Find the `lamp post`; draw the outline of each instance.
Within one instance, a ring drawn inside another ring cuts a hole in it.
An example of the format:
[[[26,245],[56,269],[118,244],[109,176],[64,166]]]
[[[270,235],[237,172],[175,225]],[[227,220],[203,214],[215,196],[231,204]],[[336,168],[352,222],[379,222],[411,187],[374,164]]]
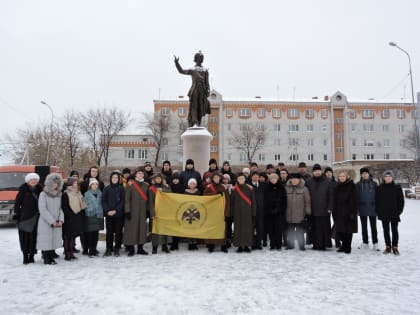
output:
[[[48,139],[47,148],[46,160],[45,165],[49,165],[49,156],[51,143],[52,137],[52,130],[53,126],[54,114],[53,110],[49,104],[44,101],[41,101],[40,103],[46,106],[47,106],[51,113],[50,131],[50,134]]]
[[[412,77],[411,59],[409,53],[394,42],[389,42],[389,46],[395,47],[403,52],[407,55],[409,64],[409,70],[411,87],[412,105],[412,106],[414,110],[414,118],[415,138],[415,159],[418,160],[419,158],[419,141],[418,137],[417,118],[416,107],[414,97],[413,76]]]

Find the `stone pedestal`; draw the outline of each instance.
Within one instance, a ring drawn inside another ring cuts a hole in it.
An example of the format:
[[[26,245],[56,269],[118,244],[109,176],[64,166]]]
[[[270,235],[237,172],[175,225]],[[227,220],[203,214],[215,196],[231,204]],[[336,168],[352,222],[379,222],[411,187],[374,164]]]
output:
[[[189,128],[180,136],[183,141],[183,167],[185,167],[185,163],[187,159],[193,159],[195,168],[201,175],[208,170],[208,164],[210,157],[210,143],[212,139],[212,136],[206,128],[195,126]]]

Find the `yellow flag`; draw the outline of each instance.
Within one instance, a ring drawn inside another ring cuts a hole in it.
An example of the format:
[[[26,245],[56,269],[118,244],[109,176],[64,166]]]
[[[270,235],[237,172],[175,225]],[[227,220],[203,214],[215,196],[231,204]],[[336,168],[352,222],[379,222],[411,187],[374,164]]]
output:
[[[155,209],[155,218],[153,222],[153,228],[152,232],[157,234],[184,237],[208,239],[225,239],[225,224],[224,220],[225,198],[219,194],[210,196],[196,196],[161,192],[156,190]]]

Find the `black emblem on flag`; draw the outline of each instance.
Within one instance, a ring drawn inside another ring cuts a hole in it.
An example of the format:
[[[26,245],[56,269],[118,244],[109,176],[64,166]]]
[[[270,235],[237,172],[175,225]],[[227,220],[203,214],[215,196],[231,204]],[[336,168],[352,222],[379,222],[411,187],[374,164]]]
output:
[[[187,221],[188,221],[190,225],[194,221],[200,220],[200,213],[198,209],[193,205],[190,205],[188,209],[184,211],[182,216],[182,220]]]

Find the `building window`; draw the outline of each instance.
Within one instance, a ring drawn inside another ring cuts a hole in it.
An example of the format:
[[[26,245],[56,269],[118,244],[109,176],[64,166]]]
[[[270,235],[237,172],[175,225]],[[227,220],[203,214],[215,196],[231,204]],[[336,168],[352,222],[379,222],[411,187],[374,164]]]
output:
[[[274,131],[276,132],[280,132],[281,128],[281,125],[279,124],[274,124]]]
[[[405,129],[405,126],[403,125],[398,125],[399,134],[400,133],[404,133]]]
[[[214,137],[218,136],[217,135],[217,132],[213,131],[211,131],[211,135]]]
[[[280,155],[281,154],[275,154],[274,157],[275,162],[276,161],[280,161],[281,160]]]
[[[312,109],[306,109],[305,112],[305,117],[308,118],[313,118],[314,116],[314,110]]]
[[[325,118],[324,119],[328,117],[328,110],[324,108],[325,109],[321,109],[321,118]]]
[[[328,158],[327,154],[324,154],[323,157],[324,157],[324,161],[327,161],[328,159]]]
[[[265,160],[265,153],[259,153],[258,155],[258,159],[260,162],[264,162]]]
[[[313,132],[314,130],[314,125],[312,124],[308,124],[306,130],[308,132]]]
[[[299,118],[299,113],[298,109],[288,109],[288,117],[291,118]]]
[[[247,155],[245,153],[241,152],[240,155],[240,161],[243,161],[241,162],[246,161],[249,159],[247,159]]]
[[[299,132],[299,125],[297,124],[293,124],[289,125],[289,132]]]
[[[336,153],[342,153],[343,151],[343,147],[336,147]]]
[[[213,116],[209,116],[211,117],[209,119],[210,123],[214,123],[212,124],[217,123],[217,117]]]
[[[355,119],[357,115],[355,111],[354,110],[350,110],[348,113],[348,114],[350,118],[351,119]]]
[[[239,111],[239,116],[242,117],[250,117],[251,115],[251,110],[248,108],[240,108]]]
[[[232,160],[232,155],[233,154],[229,153],[227,155],[227,160],[230,161]]]
[[[164,116],[168,116],[170,113],[170,109],[167,107],[162,107],[161,110],[161,115]]]
[[[397,110],[397,118],[401,119],[405,118],[405,111],[403,110]]]
[[[163,139],[162,137],[162,145],[168,145],[168,138],[164,137]]]
[[[327,125],[322,125],[322,132],[326,133],[327,131]]]
[[[336,118],[336,124],[338,125],[342,125],[343,123],[343,118]]]
[[[357,159],[357,155],[356,154],[352,154],[352,160],[356,160]]]
[[[210,146],[210,152],[217,152],[217,146]]]
[[[383,125],[383,129],[382,127],[383,131],[384,132],[389,132],[390,128],[389,129],[389,125]]]
[[[313,138],[309,138],[308,140],[307,138],[307,145],[310,146],[314,146],[314,139]]]
[[[374,158],[374,154],[364,154],[364,160],[373,160]]]
[[[289,138],[289,146],[298,146],[299,144],[299,139],[297,138]]]
[[[264,131],[265,129],[265,127],[263,123],[257,123],[256,127],[257,131]]]
[[[186,122],[181,122],[179,125],[179,130],[181,131],[185,131],[188,127]]]
[[[178,116],[182,117],[186,115],[186,109],[184,107],[180,107],[179,109],[178,107]]]
[[[226,111],[226,116],[228,117],[232,117],[233,116],[233,112],[232,108],[227,108]]]
[[[139,149],[138,152],[138,158],[141,160],[147,160],[148,158],[148,151],[144,149]]]
[[[246,123],[241,123],[239,126],[240,131],[248,131],[250,129],[250,125]]]
[[[290,155],[289,158],[290,161],[298,161],[299,159],[299,154],[295,153],[294,153]]]
[[[389,109],[383,109],[381,112],[381,117],[384,119],[386,119],[390,117],[390,113]]]
[[[281,139],[279,138],[275,138],[274,141],[274,145],[276,145],[280,146],[281,144]]]
[[[389,147],[390,145],[390,139],[384,139],[383,144],[384,147]]]
[[[364,118],[374,118],[374,111],[370,109],[365,109],[364,111],[363,109],[362,116]]]
[[[336,139],[338,140],[342,139],[342,133],[341,132],[337,132],[336,135]]]
[[[126,150],[125,151],[125,158],[128,159],[134,159],[135,156],[134,151],[136,150],[132,149],[128,149]]]
[[[309,153],[308,156],[308,161],[313,161],[314,159],[314,154],[313,153]]]
[[[272,117],[275,118],[279,118],[281,117],[281,113],[280,109],[272,109]]]
[[[177,152],[177,160],[180,162],[184,161],[183,160],[183,152]]]
[[[390,158],[390,154],[388,153],[384,153],[384,158],[385,160],[389,160]]]
[[[354,138],[351,139],[352,145],[352,146],[356,146],[357,144],[357,140]]]
[[[260,118],[264,118],[266,116],[266,112],[265,108],[258,108],[257,112],[257,116]]]
[[[328,139],[323,139],[323,145],[326,146],[328,145]]]
[[[374,132],[374,125],[372,124],[363,124],[363,131],[366,132]]]
[[[374,140],[366,140],[365,138],[364,143],[364,147],[373,147],[374,145]]]
[[[164,161],[169,160],[168,155],[169,157],[168,152],[162,152],[161,155],[161,161]]]

